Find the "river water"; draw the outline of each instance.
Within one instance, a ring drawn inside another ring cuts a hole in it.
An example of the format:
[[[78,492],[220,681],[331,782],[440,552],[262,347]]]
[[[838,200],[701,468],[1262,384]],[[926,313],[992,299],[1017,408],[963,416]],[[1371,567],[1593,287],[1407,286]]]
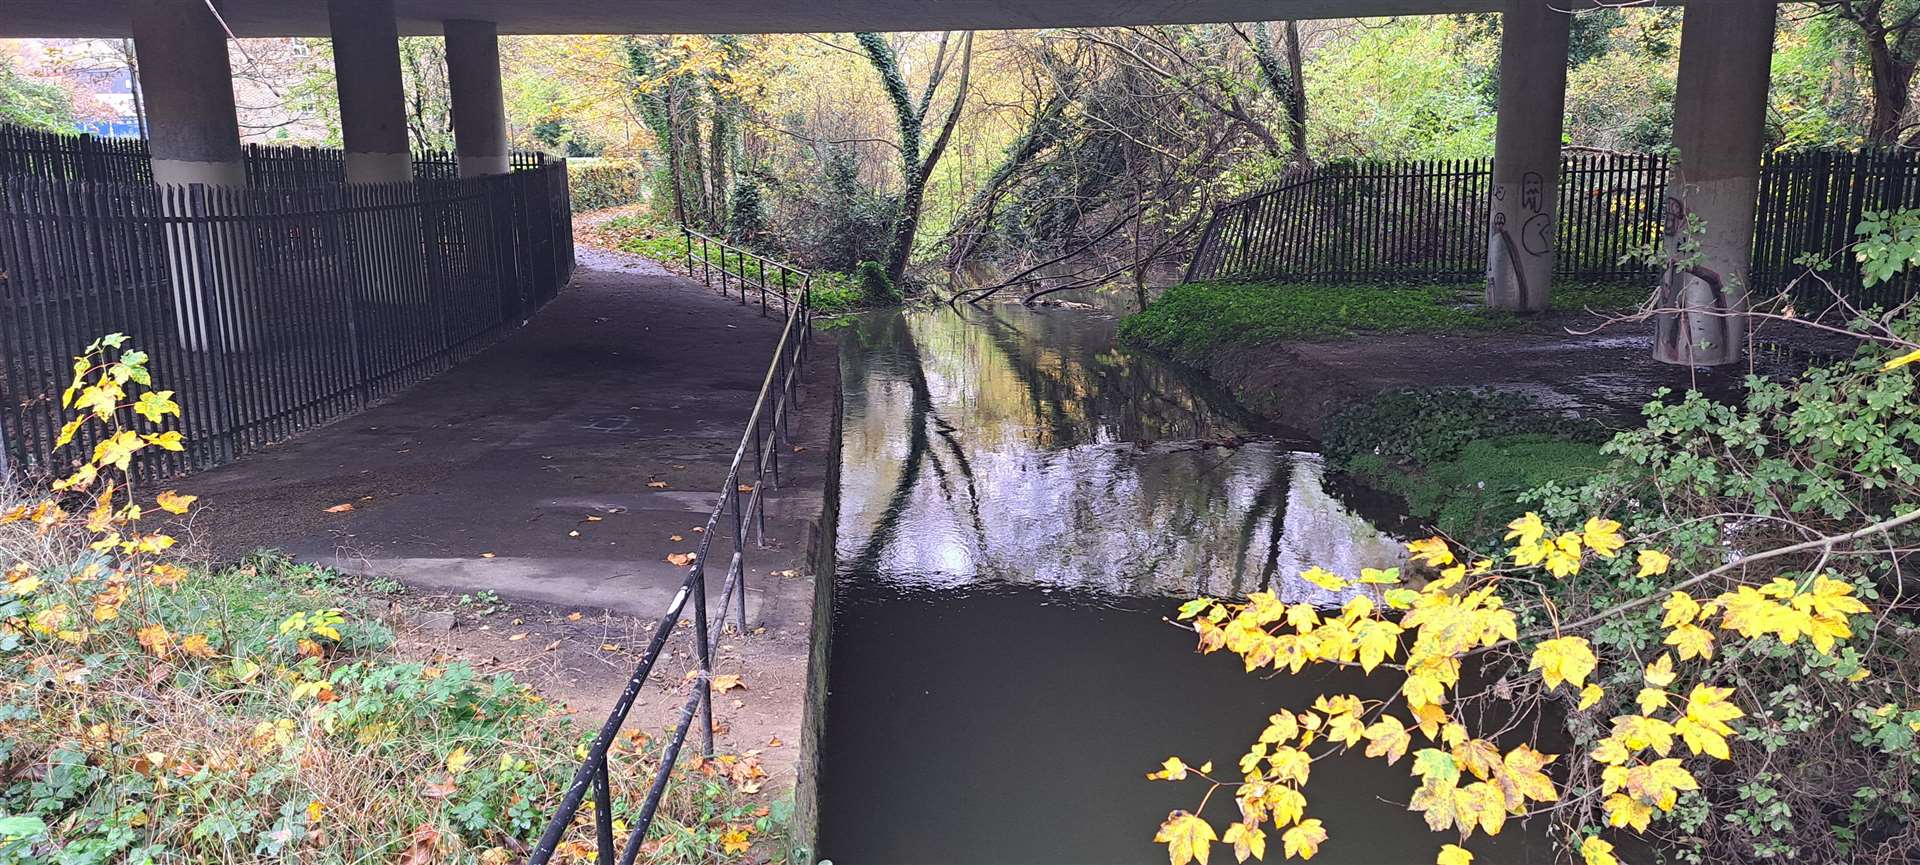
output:
[[[1391,501],[1331,483],[1310,443],[1254,422],[1201,382],[1114,343],[1114,319],[1097,313],[1004,306],[879,314],[861,319],[841,336],[845,407],[837,576],[821,785],[820,855],[840,865],[908,863],[1154,863],[1167,858],[1151,837],[1170,809],[1196,807],[1202,783],[1149,782],[1143,777],[1170,754],[1231,769],[1277,707],[1304,708],[1318,692],[1384,697],[1391,683],[1343,673],[1254,678],[1230,654],[1197,655],[1191,634],[1165,621],[1185,598],[1275,590],[1284,600],[1336,605],[1344,599],[1297,578],[1311,564],[1345,574],[1398,564],[1400,519]],[[1444,841],[1403,805],[1412,788],[1406,765],[1343,757],[1316,762],[1306,798],[1330,835],[1315,863],[1430,863]],[[1477,863],[1552,861],[1540,838],[1511,827],[1500,839],[1474,839]],[[1223,790],[1204,812],[1219,827],[1234,818],[1231,797]],[[1277,834],[1270,834],[1270,861],[1281,859]]]

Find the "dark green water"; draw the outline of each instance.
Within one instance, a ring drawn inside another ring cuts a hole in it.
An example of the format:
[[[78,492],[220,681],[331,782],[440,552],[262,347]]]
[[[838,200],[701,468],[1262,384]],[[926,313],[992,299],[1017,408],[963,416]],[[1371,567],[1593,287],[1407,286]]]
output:
[[[1343,600],[1296,577],[1311,564],[1348,574],[1400,562],[1394,507],[1362,492],[1330,487],[1320,457],[1298,439],[1255,427],[1226,401],[1174,370],[1115,346],[1113,318],[1085,313],[1001,306],[986,310],[899,313],[869,318],[842,336],[846,415],[827,729],[822,753],[821,856],[841,865],[885,863],[1155,863],[1167,855],[1151,838],[1169,810],[1197,806],[1205,787],[1144,780],[1168,754],[1231,767],[1277,707],[1304,708],[1316,693],[1384,696],[1391,683],[1338,672],[1264,679],[1248,676],[1230,654],[1195,655],[1191,635],[1165,622],[1184,598],[1274,590],[1285,600],[1336,604]],[[1345,757],[1316,762],[1306,796],[1331,835],[1316,863],[1430,863],[1444,841],[1403,805],[1412,788],[1406,766]],[[1512,824],[1497,843],[1477,837],[1472,845],[1481,864],[1552,861],[1542,839]],[[1231,797],[1222,792],[1205,812],[1219,827],[1233,819]],[[1277,834],[1270,832],[1270,861],[1281,859]]]

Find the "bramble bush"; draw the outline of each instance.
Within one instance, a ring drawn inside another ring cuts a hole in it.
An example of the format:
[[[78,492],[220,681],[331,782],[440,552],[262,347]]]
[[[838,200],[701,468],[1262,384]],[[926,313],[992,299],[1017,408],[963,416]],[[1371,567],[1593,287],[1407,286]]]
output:
[[[1857,357],[1783,381],[1749,379],[1743,402],[1721,405],[1697,393],[1645,405],[1645,426],[1616,435],[1603,449],[1612,464],[1591,476],[1534,490],[1499,542],[1472,547],[1439,535],[1407,544],[1415,562],[1438,576],[1423,583],[1387,569],[1340,576],[1314,568],[1304,579],[1355,596],[1337,612],[1281,603],[1269,592],[1236,603],[1200,598],[1180,608],[1204,652],[1231,651],[1250,672],[1336,665],[1393,677],[1399,688],[1385,701],[1333,694],[1277,711],[1232,772],[1171,758],[1148,778],[1203,781],[1209,795],[1230,790],[1241,819],[1218,829],[1192,811],[1174,811],[1157,834],[1175,864],[1206,859],[1213,843],[1230,844],[1237,859],[1264,858],[1272,831],[1284,856],[1309,858],[1331,838],[1309,811],[1307,784],[1315,762],[1342,751],[1410,766],[1409,787],[1395,792],[1435,830],[1438,865],[1467,865],[1476,834],[1497,835],[1513,820],[1537,824],[1584,865],[1617,865],[1621,846],[1669,862],[1909,862],[1920,847],[1920,690],[1920,605],[1912,572],[1920,545],[1920,407],[1913,364],[1920,361],[1920,312],[1865,312],[1851,324],[1864,340]],[[1567,746],[1546,754],[1537,738],[1507,747],[1495,742],[1535,724],[1563,729]],[[1887,254],[1911,258],[1912,249],[1889,243]]]
[[[527,686],[506,675],[484,676],[466,664],[403,663],[393,658],[391,633],[362,609],[336,575],[268,553],[219,569],[179,560],[170,535],[145,528],[157,512],[181,518],[194,506],[193,496],[136,490],[130,469],[142,450],[183,445],[166,421],[180,412],[171,392],[152,388],[144,357],[112,334],[78,357],[64,402],[79,413],[59,437],[91,444],[90,454],[42,500],[9,492],[0,516],[0,863],[209,862],[516,862],[543,828],[589,737]],[[778,830],[779,819],[741,793],[763,774],[751,757],[684,762],[641,861],[723,861]],[[616,748],[617,819],[631,817],[657,758],[658,745],[635,733]],[[582,822],[562,848],[569,861],[592,861],[591,823]]]

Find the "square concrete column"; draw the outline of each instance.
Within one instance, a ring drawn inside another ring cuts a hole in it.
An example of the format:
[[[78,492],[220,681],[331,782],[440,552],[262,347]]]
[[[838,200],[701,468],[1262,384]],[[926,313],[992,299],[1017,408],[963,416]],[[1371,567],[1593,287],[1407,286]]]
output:
[[[239,138],[226,31],[204,0],[132,0],[129,11],[147,119],[152,172],[156,184],[162,186],[163,234],[168,256],[167,284],[171,295],[176,338],[181,346],[195,351],[240,350],[248,346],[254,317],[244,291],[250,266],[247,249],[230,224],[204,221],[203,217],[219,215],[248,182]]]
[[[444,22],[448,78],[460,176],[465,177],[504,174],[510,172],[510,164],[496,25],[491,21],[449,20]]]
[[[412,172],[394,0],[327,0],[340,111],[347,179],[350,183],[411,181]]]
[[[1486,300],[1490,308],[1537,313],[1548,309],[1554,264],[1553,247],[1556,237],[1555,211],[1563,125],[1571,15],[1548,0],[1508,0],[1503,13],[1495,149],[1492,171]]]
[[[1748,283],[1776,10],[1771,0],[1689,0],[1684,11],[1674,117],[1674,149],[1664,204],[1665,265],[1657,300],[1658,308],[1672,311],[1659,314],[1655,321],[1654,358],[1665,363],[1696,366],[1731,364],[1741,360],[1748,337]]]
[[[131,22],[141,87],[145,101],[153,175],[157,184],[244,186],[246,182],[225,29],[203,0],[134,0],[130,4]]]

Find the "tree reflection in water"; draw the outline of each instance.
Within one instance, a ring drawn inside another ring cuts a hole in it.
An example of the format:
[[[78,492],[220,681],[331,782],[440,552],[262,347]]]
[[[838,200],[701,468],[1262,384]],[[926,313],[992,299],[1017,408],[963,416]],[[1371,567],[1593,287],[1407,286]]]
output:
[[[1398,563],[1398,544],[1327,490],[1319,456],[1272,440],[1246,441],[1258,427],[1179,371],[1112,346],[1113,319],[1083,313],[996,306],[989,309],[876,314],[861,320],[842,342],[846,400],[840,538],[843,573],[906,587],[947,589],[1007,583],[1077,589],[1114,596],[1233,596],[1270,588],[1286,599],[1338,603],[1341,598],[1297,579],[1312,564],[1346,573]]]

